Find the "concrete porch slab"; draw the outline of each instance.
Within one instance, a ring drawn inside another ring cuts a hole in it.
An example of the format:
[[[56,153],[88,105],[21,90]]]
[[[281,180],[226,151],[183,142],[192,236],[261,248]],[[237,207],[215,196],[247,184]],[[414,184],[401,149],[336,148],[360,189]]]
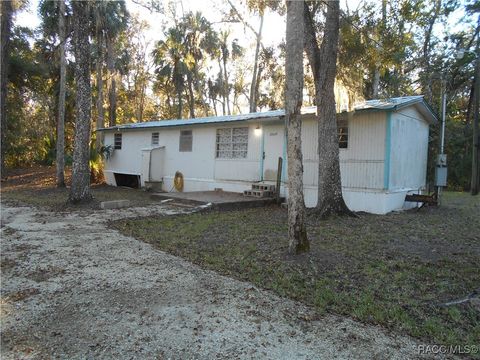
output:
[[[219,191],[197,191],[193,192],[182,192],[160,193],[155,193],[151,195],[152,198],[160,200],[173,199],[174,203],[188,204],[195,206],[205,205],[211,203],[213,209],[229,210],[258,207],[274,204],[276,203],[276,199],[272,198],[261,198],[245,197],[242,193]]]

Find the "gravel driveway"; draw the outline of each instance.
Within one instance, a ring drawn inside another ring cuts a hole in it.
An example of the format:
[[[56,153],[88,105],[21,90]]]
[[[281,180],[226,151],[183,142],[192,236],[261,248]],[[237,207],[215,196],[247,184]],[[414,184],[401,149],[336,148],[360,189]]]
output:
[[[56,213],[25,207],[2,206],[2,305],[1,309],[2,359],[28,358],[209,359],[252,358],[286,359],[375,358],[414,358],[417,342],[407,337],[392,334],[383,328],[360,324],[349,319],[330,315],[316,317],[314,312],[302,304],[278,297],[267,291],[260,290],[247,283],[235,280],[204,270],[181,259],[154,249],[150,245],[122,235],[107,226],[107,221],[124,217],[154,214],[171,214],[181,211],[167,205],[145,208],[85,212]]]

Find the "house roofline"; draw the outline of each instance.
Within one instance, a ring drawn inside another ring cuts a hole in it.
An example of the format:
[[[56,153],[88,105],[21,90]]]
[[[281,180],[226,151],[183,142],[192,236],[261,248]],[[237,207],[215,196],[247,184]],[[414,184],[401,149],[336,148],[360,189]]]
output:
[[[97,129],[96,131],[114,131],[139,130],[161,128],[200,125],[222,125],[240,122],[263,122],[280,120],[285,116],[284,109],[263,112],[235,115],[212,117],[206,117],[190,119],[175,119],[117,125],[118,126]],[[419,111],[427,118],[427,122],[432,124],[438,122],[438,117],[431,107],[424,99],[423,95],[413,96],[409,99],[403,98],[398,98],[386,99],[384,103],[381,103],[382,100],[369,100],[356,106],[352,112],[361,112],[396,111],[409,106],[420,105]],[[307,116],[316,114],[316,106],[302,108],[302,115]],[[399,103],[394,102],[399,101]]]

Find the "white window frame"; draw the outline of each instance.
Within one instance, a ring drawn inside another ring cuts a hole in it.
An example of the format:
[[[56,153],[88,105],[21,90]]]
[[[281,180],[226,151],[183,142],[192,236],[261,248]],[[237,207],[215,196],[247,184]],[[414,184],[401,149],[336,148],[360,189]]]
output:
[[[219,159],[240,160],[248,158],[248,150],[249,130],[249,126],[244,127],[226,128],[218,128],[216,131],[215,155],[215,159]],[[230,130],[230,141],[224,144],[229,144],[230,150],[219,150],[219,130]],[[233,133],[237,129],[246,129],[246,134],[247,138],[245,142],[235,141]],[[246,144],[246,150],[237,150],[233,149],[235,144]],[[230,152],[230,156],[226,157],[220,157],[219,155],[220,151],[226,152]],[[235,152],[242,153],[242,156],[238,157],[234,157],[233,155]]]
[[[152,132],[151,137],[151,144],[152,146],[159,145],[159,132]]]
[[[122,133],[115,133],[114,136],[114,149],[116,150],[120,150],[122,149],[123,139]]]
[[[193,146],[193,131],[191,130],[182,130],[180,131],[179,140],[179,152],[192,152]],[[185,148],[181,145],[186,146],[184,145],[189,145],[189,147]],[[188,139],[190,143],[185,143]],[[188,134],[185,133],[190,133]]]

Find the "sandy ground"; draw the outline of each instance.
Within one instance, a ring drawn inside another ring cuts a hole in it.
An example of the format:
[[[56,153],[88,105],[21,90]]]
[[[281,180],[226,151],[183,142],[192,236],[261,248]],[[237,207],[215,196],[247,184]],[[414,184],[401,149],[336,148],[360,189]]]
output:
[[[1,238],[2,262],[2,305],[1,309],[2,359],[33,358],[223,359],[240,358],[293,359],[387,359],[415,358],[417,343],[410,338],[392,334],[379,327],[360,324],[349,319],[330,315],[318,318],[313,311],[300,303],[278,297],[267,291],[260,290],[247,283],[235,280],[204,270],[181,259],[154,249],[150,245],[122,235],[107,226],[107,221],[124,217],[154,214],[170,214],[181,211],[165,204],[146,208],[86,212],[54,213],[26,207],[3,206]]]

